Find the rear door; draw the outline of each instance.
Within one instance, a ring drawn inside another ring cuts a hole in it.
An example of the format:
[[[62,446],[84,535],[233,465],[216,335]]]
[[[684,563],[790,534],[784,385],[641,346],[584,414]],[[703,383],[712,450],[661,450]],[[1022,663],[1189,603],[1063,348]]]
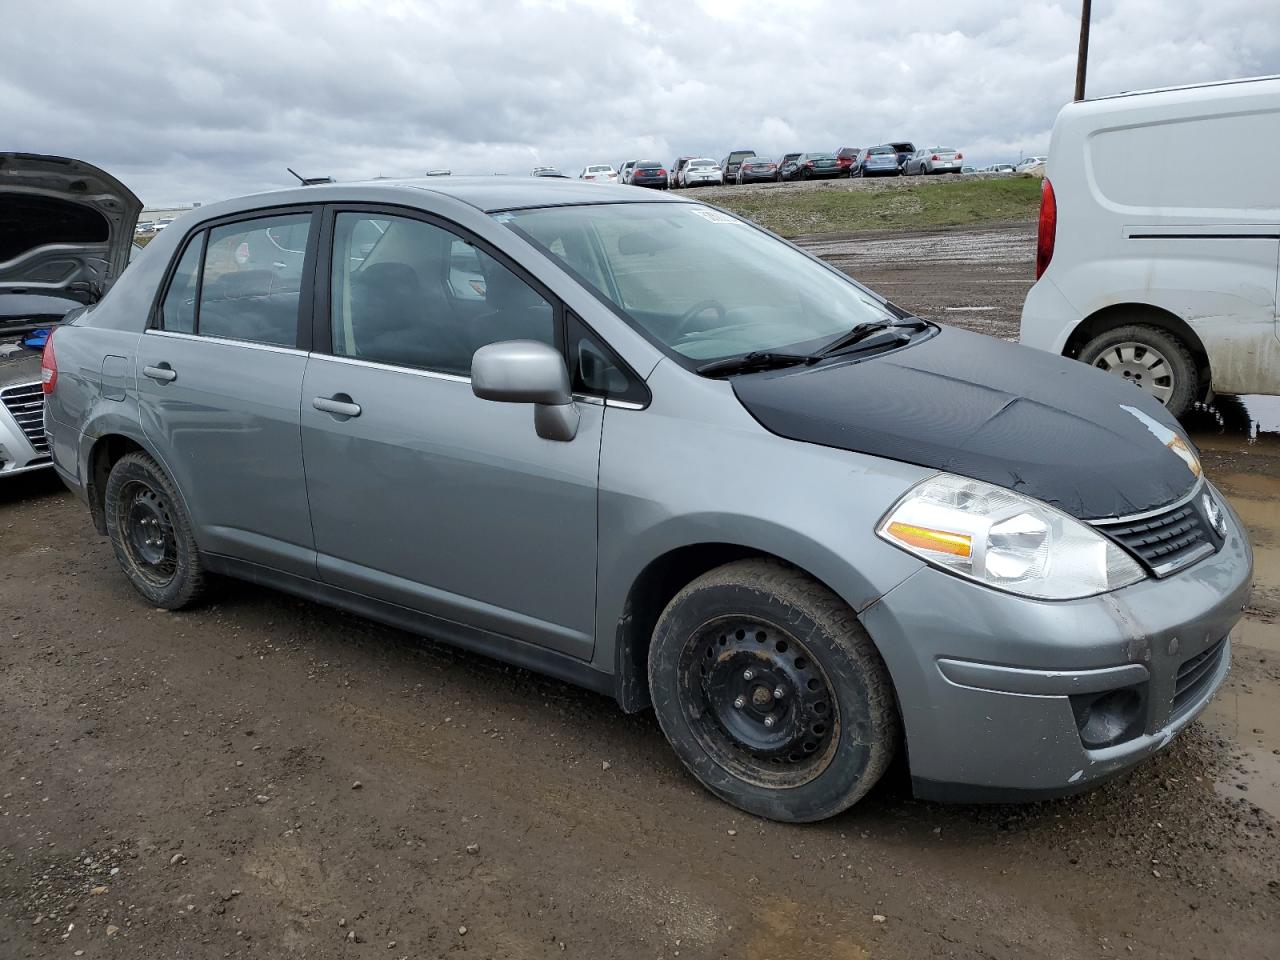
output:
[[[190,237],[176,263],[153,321],[139,340],[136,371],[142,426],[187,503],[201,549],[314,578],[314,547],[307,505],[298,409],[310,335],[310,275],[315,261],[316,211],[294,208],[221,222]]]
[[[458,623],[589,659],[594,643],[597,484],[603,405],[581,404],[581,425],[572,442],[544,441],[534,431],[531,406],[483,401],[471,393],[470,362],[477,347],[502,340],[531,339],[561,346],[562,309],[551,296],[456,226],[428,216],[353,207],[332,211],[332,264],[327,307],[316,327],[317,350],[307,368],[303,390],[302,434],[320,577],[333,585]],[[380,241],[360,257],[348,255],[354,237],[377,233]]]

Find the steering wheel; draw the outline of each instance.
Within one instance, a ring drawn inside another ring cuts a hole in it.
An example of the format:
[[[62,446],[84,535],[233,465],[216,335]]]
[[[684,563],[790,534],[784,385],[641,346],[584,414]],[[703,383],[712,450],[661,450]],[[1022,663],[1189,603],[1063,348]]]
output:
[[[674,332],[677,337],[687,336],[692,331],[688,329],[697,317],[708,310],[714,310],[718,321],[722,326],[727,318],[727,311],[723,304],[714,299],[704,299],[691,306],[680,318],[677,322]]]

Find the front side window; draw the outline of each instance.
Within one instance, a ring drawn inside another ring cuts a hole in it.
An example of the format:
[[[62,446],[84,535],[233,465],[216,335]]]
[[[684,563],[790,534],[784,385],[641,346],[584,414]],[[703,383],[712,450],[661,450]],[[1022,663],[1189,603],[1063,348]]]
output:
[[[891,311],[870,292],[788,245],[717,209],[690,203],[629,203],[547,208],[500,214],[495,217],[562,261],[580,280],[656,341],[688,360],[702,362],[759,350],[811,350],[860,324],[895,318]]]
[[[474,351],[484,345],[505,340],[530,339],[556,346],[556,309],[517,274],[471,243],[444,228],[414,219],[365,213],[339,212],[335,223],[331,293],[331,336],[334,355],[468,376]],[[365,250],[369,236],[377,239]]]
[[[202,335],[284,346],[296,346],[301,280],[312,216],[308,213],[255,219],[216,227],[209,230],[204,259],[197,332]]]

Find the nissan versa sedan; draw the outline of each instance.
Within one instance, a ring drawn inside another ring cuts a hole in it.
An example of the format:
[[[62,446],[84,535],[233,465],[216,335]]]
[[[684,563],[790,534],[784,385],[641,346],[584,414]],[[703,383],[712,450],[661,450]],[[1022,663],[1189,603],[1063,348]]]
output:
[[[859,800],[901,755],[918,796],[961,800],[1051,797],[1098,783],[1160,750],[1203,709],[1229,670],[1231,631],[1247,598],[1253,556],[1237,516],[1203,475],[1191,442],[1157,401],[1095,368],[914,317],[822,262],[740,218],[687,198],[559,180],[447,179],[305,187],[202,207],[166,230],[102,300],[56,331],[42,359],[45,420],[55,465],[147,604],[173,610],[197,602],[213,574],[249,579],[556,676],[615,697],[625,711],[652,707],[677,757],[709,791],[748,812],[783,821],[817,821]],[[301,242],[302,259],[273,259],[265,231]],[[453,264],[462,257],[483,282],[455,285]]]

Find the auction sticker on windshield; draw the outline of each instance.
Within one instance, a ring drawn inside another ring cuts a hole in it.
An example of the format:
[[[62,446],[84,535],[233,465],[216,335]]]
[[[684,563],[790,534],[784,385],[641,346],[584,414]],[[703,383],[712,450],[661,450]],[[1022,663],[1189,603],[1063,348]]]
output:
[[[694,207],[689,211],[713,223],[724,223],[737,224],[743,222],[736,218],[721,211],[705,207]]]

